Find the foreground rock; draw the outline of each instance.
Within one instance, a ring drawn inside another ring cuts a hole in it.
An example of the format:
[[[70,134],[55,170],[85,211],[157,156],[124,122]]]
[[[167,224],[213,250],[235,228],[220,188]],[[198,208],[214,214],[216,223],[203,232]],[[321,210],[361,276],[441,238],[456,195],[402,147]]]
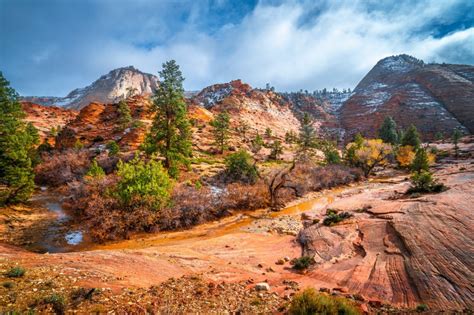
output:
[[[434,309],[443,309],[460,310],[473,308],[474,294],[472,288],[474,238],[472,232],[474,221],[472,206],[474,202],[474,168],[471,164],[463,163],[441,171],[436,174],[450,189],[440,194],[426,195],[413,199],[406,198],[391,200],[394,196],[393,191],[405,191],[408,185],[403,183],[367,194],[350,196],[333,203],[331,207],[347,211],[353,210],[354,218],[331,227],[315,224],[301,231],[299,241],[303,245],[304,255],[314,256],[316,264],[307,276],[317,280],[335,282],[337,286],[349,292],[356,293],[374,300],[401,306],[415,306],[422,302]]]

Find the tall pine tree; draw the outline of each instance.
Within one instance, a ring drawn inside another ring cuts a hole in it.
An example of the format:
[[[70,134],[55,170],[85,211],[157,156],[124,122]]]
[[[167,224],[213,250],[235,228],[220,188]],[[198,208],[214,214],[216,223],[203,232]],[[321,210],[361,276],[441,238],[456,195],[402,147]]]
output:
[[[421,143],[420,136],[418,132],[416,127],[412,124],[408,129],[403,135],[403,137],[401,141],[401,145],[404,146],[409,145],[416,149],[418,149]]]
[[[213,128],[213,132],[215,143],[218,148],[220,153],[223,153],[227,146],[229,135],[230,121],[230,117],[227,112],[223,111],[223,112],[219,113],[215,119],[210,123]]]
[[[146,139],[144,147],[148,154],[159,152],[164,158],[164,165],[172,177],[177,177],[179,173],[179,167],[182,165],[189,166],[189,158],[192,153],[191,133],[190,124],[187,115],[187,107],[184,98],[184,94],[183,83],[184,79],[178,65],[174,60],[166,61],[162,66],[162,70],[159,73],[161,80],[153,99],[153,109],[155,116],[152,127]]]
[[[36,156],[35,147],[39,142],[38,132],[31,124],[27,124],[22,120],[25,115],[18,100],[18,96],[14,89],[9,86],[9,82],[4,77],[0,71],[0,204],[10,204],[25,201],[29,198],[34,189],[34,178],[32,157]]]
[[[311,118],[308,113],[304,113],[299,133],[298,145],[302,154],[305,155],[311,152],[317,145],[317,141],[316,132],[313,126],[312,127],[312,122]]]
[[[118,104],[117,111],[119,115],[119,124],[121,129],[125,129],[129,127],[132,121],[131,111],[126,101],[125,100],[121,100]]]
[[[385,143],[389,143],[393,145],[397,144],[399,139],[398,140],[397,126],[395,122],[392,117],[387,116],[384,120],[383,124],[379,130],[379,136]]]

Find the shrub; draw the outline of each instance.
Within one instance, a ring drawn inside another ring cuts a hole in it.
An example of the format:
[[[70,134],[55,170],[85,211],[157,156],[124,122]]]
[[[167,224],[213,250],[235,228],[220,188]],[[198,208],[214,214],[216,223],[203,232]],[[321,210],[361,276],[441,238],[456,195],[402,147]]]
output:
[[[307,256],[301,256],[303,257],[296,258],[291,261],[292,264],[294,269],[297,270],[305,270],[309,268],[313,263],[314,265],[314,261],[313,257]]]
[[[295,295],[290,305],[289,314],[296,315],[319,314],[342,314],[349,315],[362,314],[354,303],[342,297],[335,297],[329,296],[316,292],[313,288],[309,288]]]
[[[44,298],[43,301],[44,304],[50,304],[56,314],[64,314],[66,309],[66,300],[64,296],[60,294],[56,293],[51,294],[51,295]]]
[[[341,159],[338,151],[334,148],[328,148],[323,151],[325,156],[325,160],[326,164],[339,164],[341,161]]]
[[[418,193],[441,192],[446,190],[444,184],[436,182],[433,178],[431,172],[423,170],[419,171],[421,172],[416,172],[412,174],[411,179],[412,185],[406,193]]]
[[[115,141],[111,140],[113,141],[108,142],[106,146],[106,147],[109,152],[109,156],[114,156],[118,154],[120,150],[120,148],[116,141]]]
[[[95,159],[92,162],[90,167],[86,174],[86,176],[93,178],[101,178],[105,176],[105,174],[104,170],[100,167]]]
[[[114,196],[120,201],[123,206],[133,208],[139,206],[149,206],[154,209],[159,210],[168,204],[172,183],[167,173],[159,161],[153,160],[146,162],[136,156],[133,160],[127,163],[119,161],[117,173],[119,180],[115,189]]]
[[[14,287],[14,283],[10,281],[5,281],[7,282],[3,282],[2,285],[5,288],[10,289]]]
[[[425,304],[419,304],[418,306],[417,304],[416,311],[417,312],[424,312],[429,310],[429,307]]]
[[[250,183],[254,183],[258,176],[258,172],[252,157],[249,153],[244,150],[241,150],[237,152],[230,155],[225,159],[226,169],[227,176],[231,179],[235,181],[240,181]]]
[[[51,155],[43,155],[43,162],[35,167],[35,175],[36,173],[35,181],[39,184],[43,185],[58,186],[81,178],[86,173],[90,165],[89,154],[90,153],[84,150],[80,151],[70,150],[60,152],[56,152]]]
[[[325,218],[323,221],[323,225],[327,226],[331,226],[340,222],[344,220],[345,219],[352,217],[353,215],[347,212],[344,212],[338,213],[338,211],[333,209],[327,209]]]
[[[402,146],[398,149],[397,153],[396,158],[397,161],[399,166],[403,168],[407,168],[411,166],[415,156],[414,148],[412,146],[408,145],[406,146]]]
[[[8,270],[6,274],[7,277],[14,278],[18,278],[23,277],[26,272],[26,270],[22,267],[16,266],[18,267],[13,267]]]

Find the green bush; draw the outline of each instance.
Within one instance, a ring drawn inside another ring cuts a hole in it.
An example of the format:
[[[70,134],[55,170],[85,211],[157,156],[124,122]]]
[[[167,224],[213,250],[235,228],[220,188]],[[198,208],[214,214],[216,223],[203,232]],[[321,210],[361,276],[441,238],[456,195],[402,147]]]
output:
[[[341,163],[341,159],[339,154],[337,150],[334,148],[328,148],[324,150],[325,160],[326,164],[339,164]]]
[[[441,183],[436,182],[433,178],[431,172],[422,170],[423,171],[413,173],[411,177],[412,187],[406,192],[410,194],[413,193],[419,193],[440,192],[445,191],[446,187]]]
[[[352,214],[345,212],[338,213],[338,211],[334,209],[327,209],[325,218],[323,221],[323,225],[327,226],[331,226],[340,222],[344,220],[345,219],[352,217]]]
[[[116,141],[115,141],[111,140],[113,141],[108,142],[106,146],[106,147],[109,152],[109,156],[114,156],[118,154],[120,150],[120,148]]]
[[[95,159],[94,159],[91,164],[88,171],[87,170],[86,176],[93,178],[97,178],[99,179],[104,177],[105,175],[105,174],[104,170],[100,167]]]
[[[316,292],[313,288],[309,288],[295,295],[291,303],[289,310],[289,314],[294,315],[324,314],[340,314],[349,315],[362,314],[354,303],[342,297],[334,297],[319,293]]]
[[[225,158],[226,170],[227,174],[232,180],[253,183],[255,182],[258,176],[258,172],[252,157],[249,153],[244,150],[241,150],[237,152],[232,154]]]
[[[117,174],[120,178],[116,186],[115,195],[124,206],[129,207],[134,207],[142,205],[150,206],[156,210],[161,209],[167,205],[169,201],[172,184],[168,174],[164,169],[160,161],[152,160],[145,162],[136,156],[133,160],[127,163],[119,160]]]
[[[419,312],[423,312],[428,311],[429,308],[428,307],[426,304],[419,304],[418,306],[417,304],[416,311]]]
[[[26,270],[22,267],[16,266],[18,267],[13,267],[8,270],[6,274],[6,276],[12,278],[16,278],[23,277],[26,272]]]
[[[308,256],[301,256],[303,257],[296,258],[292,260],[293,268],[296,270],[304,270],[308,268],[313,264],[314,264],[314,260],[312,257]]]

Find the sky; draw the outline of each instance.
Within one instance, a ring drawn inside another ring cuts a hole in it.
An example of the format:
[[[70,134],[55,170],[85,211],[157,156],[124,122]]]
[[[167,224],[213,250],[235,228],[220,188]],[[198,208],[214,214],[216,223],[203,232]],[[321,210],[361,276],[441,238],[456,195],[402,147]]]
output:
[[[474,0],[367,0],[363,1],[250,0],[246,1],[226,0],[29,0],[0,0],[0,70],[21,95],[50,96],[64,96],[73,89],[86,86],[112,69],[132,65],[145,72],[157,74],[165,60],[175,59],[181,67],[185,80],[185,90],[199,90],[209,85],[241,79],[255,87],[264,87],[268,82],[279,91],[315,90],[325,88],[354,88],[367,72],[381,59],[387,56],[406,53],[429,62],[474,64]]]

